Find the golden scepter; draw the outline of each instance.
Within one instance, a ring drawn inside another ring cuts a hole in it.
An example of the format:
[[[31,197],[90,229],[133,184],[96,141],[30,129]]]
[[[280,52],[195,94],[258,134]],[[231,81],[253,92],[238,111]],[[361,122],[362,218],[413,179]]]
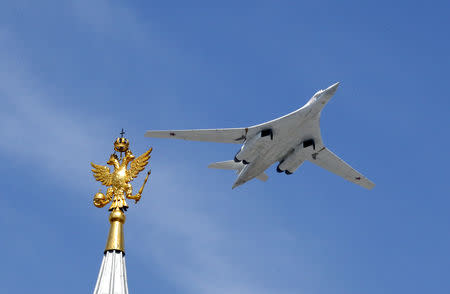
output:
[[[150,174],[151,174],[151,170],[149,170],[145,179],[140,189],[139,188],[138,195],[140,196],[142,194],[144,187],[146,184]],[[139,196],[139,199],[136,199],[135,202],[136,203],[138,202],[140,198]]]

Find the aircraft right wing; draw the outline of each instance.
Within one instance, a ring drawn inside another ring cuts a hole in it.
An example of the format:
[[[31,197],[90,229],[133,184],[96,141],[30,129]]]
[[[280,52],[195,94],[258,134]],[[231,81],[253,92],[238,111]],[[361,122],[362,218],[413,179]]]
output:
[[[246,137],[249,130],[248,128],[229,128],[227,129],[209,129],[187,130],[174,130],[152,131],[147,131],[145,134],[146,137],[163,138],[171,138],[198,141],[216,142],[223,143],[243,143]]]
[[[312,155],[312,158],[308,158],[309,161],[335,174],[340,176],[349,181],[368,189],[372,189],[375,185],[374,183],[365,177],[325,147],[324,147]]]

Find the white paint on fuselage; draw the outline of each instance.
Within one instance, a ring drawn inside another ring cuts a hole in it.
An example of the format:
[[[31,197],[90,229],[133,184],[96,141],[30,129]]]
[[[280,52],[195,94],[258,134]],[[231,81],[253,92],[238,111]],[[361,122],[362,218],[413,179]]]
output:
[[[273,164],[281,161],[285,158],[300,144],[306,140],[313,139],[315,143],[315,150],[319,149],[323,146],[320,131],[320,112],[335,92],[339,83],[337,83],[324,90],[318,91],[303,107],[287,115],[265,123],[251,127],[250,129],[256,128],[261,129],[272,129],[273,135],[273,140],[265,144],[263,151],[259,153],[258,157],[244,167],[239,174],[237,179],[232,188],[234,188],[243,184],[256,177],[262,173]]]

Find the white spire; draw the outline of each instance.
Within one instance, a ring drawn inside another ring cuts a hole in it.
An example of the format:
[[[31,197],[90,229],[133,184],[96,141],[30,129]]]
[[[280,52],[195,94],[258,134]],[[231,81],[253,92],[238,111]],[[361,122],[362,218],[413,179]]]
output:
[[[96,285],[94,290],[94,294],[128,294],[124,246],[124,242],[123,225],[126,219],[125,215],[121,209],[116,208],[111,213],[109,217],[110,224],[111,224],[103,259],[100,269]]]
[[[94,290],[94,294],[128,294],[127,278],[126,271],[125,257],[123,251],[114,250],[110,250],[105,252],[99,273],[96,285]]]

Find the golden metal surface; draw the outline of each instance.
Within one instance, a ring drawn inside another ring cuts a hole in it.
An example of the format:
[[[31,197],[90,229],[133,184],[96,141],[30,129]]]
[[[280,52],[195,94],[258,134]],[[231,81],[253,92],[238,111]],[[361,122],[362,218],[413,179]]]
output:
[[[106,195],[101,192],[101,188],[94,196],[93,203],[96,207],[102,208],[112,201],[112,203],[109,209],[111,213],[109,217],[110,228],[106,245],[105,252],[109,250],[118,250],[124,252],[124,242],[123,225],[126,219],[124,212],[129,208],[124,198],[133,199],[137,203],[141,198],[145,186],[151,171],[148,171],[147,175],[137,194],[133,195],[132,186],[129,182],[136,178],[140,172],[144,170],[150,158],[151,148],[139,157],[135,158],[129,147],[129,142],[126,138],[120,137],[114,141],[114,149],[121,153],[121,159],[115,154],[111,154],[106,166],[99,165],[91,163],[93,175],[95,179],[107,187]],[[110,169],[107,165],[113,166],[115,170],[111,173]],[[122,159],[123,152],[125,153]],[[128,163],[131,166],[128,168]],[[121,134],[123,135],[123,129]]]
[[[117,138],[114,144],[114,149],[119,152],[126,152],[128,150],[129,146],[129,142],[126,138],[120,137],[118,138]]]
[[[111,173],[109,166],[104,166],[91,163],[93,174],[96,180],[108,187],[105,195],[99,191],[94,197],[93,202],[96,207],[103,207],[112,201],[112,203],[109,209],[111,211],[117,208],[126,210],[128,207],[124,196],[129,199],[133,199],[137,203],[141,197],[143,189],[147,181],[150,171],[148,174],[142,186],[136,195],[132,195],[132,187],[130,183],[133,179],[137,177],[140,172],[145,169],[153,149],[151,148],[143,154],[136,158],[128,148],[128,140],[124,138],[118,138],[115,143],[126,142],[126,149],[125,147],[119,150],[125,150],[125,156],[120,160],[116,154],[112,154],[107,162],[108,165],[114,166],[114,171]],[[130,164],[130,168],[128,170],[128,164]]]
[[[110,228],[106,245],[105,252],[109,250],[116,250],[120,251],[125,252],[124,241],[123,224],[125,223],[126,217],[121,209],[114,209],[111,213],[109,217],[109,221],[111,225]]]

